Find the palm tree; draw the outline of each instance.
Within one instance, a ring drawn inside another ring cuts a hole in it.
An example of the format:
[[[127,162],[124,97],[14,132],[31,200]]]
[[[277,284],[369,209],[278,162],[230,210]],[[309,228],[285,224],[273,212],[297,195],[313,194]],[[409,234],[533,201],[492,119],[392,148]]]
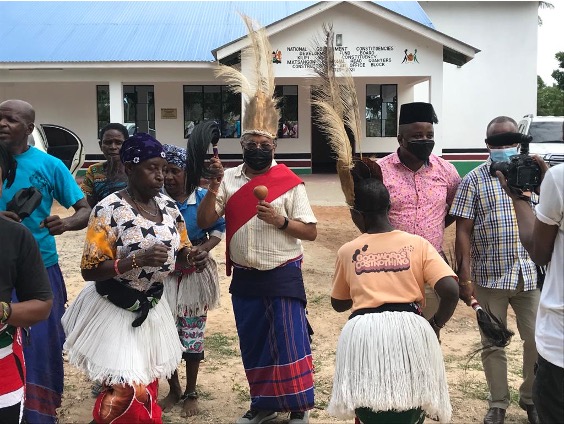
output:
[[[552,3],[545,1],[539,1],[538,4],[538,8],[541,9],[554,9],[554,5]],[[541,26],[542,24],[542,20],[539,14],[538,19],[538,25]]]

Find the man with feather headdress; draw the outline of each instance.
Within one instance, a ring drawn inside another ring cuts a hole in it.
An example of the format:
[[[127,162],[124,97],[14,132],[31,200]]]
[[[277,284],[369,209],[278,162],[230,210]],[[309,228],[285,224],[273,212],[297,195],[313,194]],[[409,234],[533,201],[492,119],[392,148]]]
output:
[[[245,103],[241,141],[243,152],[243,164],[224,171],[219,158],[212,158],[210,168],[213,173],[208,190],[198,210],[198,226],[206,228],[224,214],[226,219],[227,275],[233,274],[230,290],[242,357],[250,389],[251,404],[248,412],[238,420],[238,424],[262,423],[275,418],[278,412],[290,412],[290,424],[307,423],[307,410],[314,407],[313,366],[305,307],[306,298],[301,269],[303,254],[301,240],[314,240],[317,234],[315,217],[311,209],[303,183],[292,171],[274,160],[278,126],[280,115],[274,93],[275,89],[270,47],[264,29],[255,30],[251,19],[244,17],[248,29],[251,46],[248,50],[255,74],[253,80],[249,80],[236,69],[220,65],[218,76],[225,78],[233,90],[244,95]],[[258,201],[253,195],[253,188],[263,185],[268,191],[266,199]]]

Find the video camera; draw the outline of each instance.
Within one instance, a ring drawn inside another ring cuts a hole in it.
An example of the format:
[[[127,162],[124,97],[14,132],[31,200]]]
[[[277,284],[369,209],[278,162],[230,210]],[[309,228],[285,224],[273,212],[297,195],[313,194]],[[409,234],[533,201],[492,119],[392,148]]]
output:
[[[493,146],[507,146],[518,143],[521,145],[519,154],[511,156],[508,161],[498,162],[493,162],[490,167],[490,172],[492,176],[496,176],[496,171],[501,171],[506,178],[508,186],[512,189],[523,192],[530,191],[534,191],[541,183],[541,168],[533,158],[529,154],[529,144],[533,137],[517,133],[502,133],[487,138],[486,143]]]

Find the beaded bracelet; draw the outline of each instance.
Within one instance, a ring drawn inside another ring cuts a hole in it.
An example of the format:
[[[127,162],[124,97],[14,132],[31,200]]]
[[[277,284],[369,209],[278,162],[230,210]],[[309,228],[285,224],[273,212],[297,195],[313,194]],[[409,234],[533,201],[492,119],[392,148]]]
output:
[[[433,315],[433,316],[429,322],[430,322],[433,327],[436,327],[440,329],[444,328],[445,324],[441,325],[439,325],[436,321],[435,315]]]
[[[118,262],[119,264],[120,259],[116,259],[114,263],[114,270],[116,273],[116,275],[120,275],[121,274],[118,267]]]
[[[189,266],[192,266],[193,264],[193,262],[191,258],[190,259],[190,254],[193,248],[194,247],[191,246],[187,247],[186,260],[186,261]]]
[[[11,306],[9,303],[5,302],[0,302],[0,304],[2,308],[2,312],[0,318],[0,324],[4,324],[7,322],[11,315],[12,311]]]
[[[132,256],[132,269],[139,268],[138,264],[136,262],[136,257],[135,252]]]

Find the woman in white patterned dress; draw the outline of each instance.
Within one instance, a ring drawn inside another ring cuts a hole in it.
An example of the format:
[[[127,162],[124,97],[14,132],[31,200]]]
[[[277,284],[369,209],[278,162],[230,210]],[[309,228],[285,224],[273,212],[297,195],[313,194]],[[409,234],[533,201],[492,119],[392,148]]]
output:
[[[161,410],[156,401],[159,378],[169,378],[179,364],[182,352],[169,306],[161,297],[163,289],[162,282],[177,262],[186,264],[193,263],[201,270],[205,265],[207,253],[191,248],[184,221],[174,202],[160,193],[163,185],[166,162],[161,144],[148,134],[136,134],[124,142],[120,155],[128,176],[128,185],[126,189],[110,195],[95,206],[90,217],[81,265],[83,278],[88,281],[78,297],[65,313],[62,320],[67,338],[65,345],[71,363],[87,372],[89,377],[104,384],[104,389],[97,398],[93,413],[95,423],[161,423]]]

